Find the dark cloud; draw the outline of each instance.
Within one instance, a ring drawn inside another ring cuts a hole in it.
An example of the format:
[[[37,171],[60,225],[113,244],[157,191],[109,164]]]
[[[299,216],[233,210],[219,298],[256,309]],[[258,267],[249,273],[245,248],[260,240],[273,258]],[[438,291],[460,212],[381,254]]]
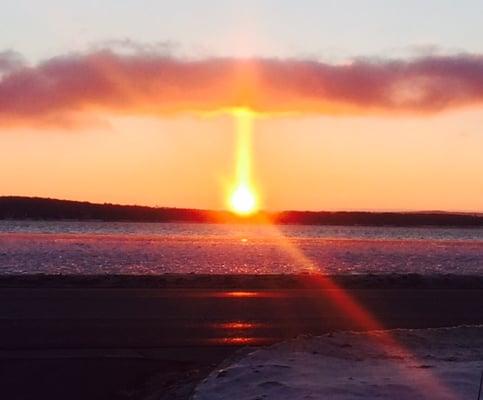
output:
[[[22,57],[19,53],[9,50],[5,50],[7,51],[0,52],[0,74],[8,72],[21,67],[25,63]]]
[[[165,116],[174,113],[202,113],[237,107],[247,107],[261,113],[367,114],[374,113],[430,113],[461,106],[477,105],[483,103],[483,56],[466,54],[447,56],[430,56],[407,60],[358,59],[350,63],[337,65],[308,60],[259,58],[255,59],[216,58],[200,60],[189,60],[163,55],[155,51],[137,51],[130,54],[119,54],[109,49],[80,55],[69,55],[52,58],[35,66],[25,66],[14,52],[0,53],[0,71],[4,72],[0,79],[0,124],[31,124],[80,121],[91,116],[106,113]]]

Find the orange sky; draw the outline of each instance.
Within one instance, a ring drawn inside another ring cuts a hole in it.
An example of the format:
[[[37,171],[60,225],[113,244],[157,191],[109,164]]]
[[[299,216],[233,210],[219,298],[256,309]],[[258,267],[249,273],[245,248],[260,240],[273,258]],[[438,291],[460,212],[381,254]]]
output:
[[[262,207],[272,210],[283,209],[339,210],[356,209],[387,210],[454,210],[483,211],[483,136],[481,132],[483,116],[479,108],[422,116],[268,117],[256,119],[254,123],[253,152],[253,171],[255,183],[259,189]],[[168,118],[108,117],[105,124],[68,131],[57,128],[38,130],[31,127],[4,127],[0,136],[0,194],[39,196],[92,201],[203,208],[224,208],[226,204],[226,186],[232,184],[235,174],[235,121],[231,115],[219,115],[206,118],[183,116]]]
[[[122,8],[113,0],[100,7],[85,1],[64,2],[47,0],[38,3],[18,1],[4,6],[4,29],[9,35],[0,35],[0,195],[24,195],[127,204],[226,209],[227,199],[240,180],[235,116],[223,111],[243,107],[258,113],[251,136],[250,185],[258,189],[259,206],[271,210],[416,210],[483,211],[483,62],[481,2],[461,0],[465,4],[436,1],[363,2],[350,0],[335,2],[307,1],[302,7],[298,2],[262,1],[222,1],[214,7],[192,0],[171,3],[151,2],[140,8],[137,1],[124,1]]]

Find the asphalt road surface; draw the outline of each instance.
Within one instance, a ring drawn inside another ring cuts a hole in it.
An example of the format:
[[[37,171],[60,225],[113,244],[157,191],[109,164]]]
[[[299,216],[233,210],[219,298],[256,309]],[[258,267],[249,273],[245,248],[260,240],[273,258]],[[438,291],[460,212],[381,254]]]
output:
[[[334,330],[360,329],[353,317],[341,311],[331,300],[338,291],[310,289],[252,290],[92,288],[0,288],[0,383],[5,399],[110,399],[187,398],[194,384],[226,357],[232,355],[238,348],[268,344],[302,334],[320,334]],[[421,328],[483,323],[483,289],[386,289],[352,289],[350,294],[387,328]]]

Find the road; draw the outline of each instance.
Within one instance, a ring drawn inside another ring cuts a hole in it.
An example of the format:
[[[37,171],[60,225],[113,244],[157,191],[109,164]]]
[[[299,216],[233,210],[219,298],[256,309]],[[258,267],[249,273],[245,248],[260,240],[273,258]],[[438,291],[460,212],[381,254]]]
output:
[[[1,288],[0,293],[0,383],[8,399],[46,398],[97,399],[134,399],[149,398],[148,393],[158,390],[158,398],[186,398],[187,393],[165,397],[179,390],[187,390],[217,364],[239,347],[267,344],[304,334],[320,334],[334,330],[359,328],[352,317],[336,307],[331,300],[337,291],[309,289],[256,290],[182,289],[71,288]],[[387,328],[414,328],[450,326],[465,324],[483,324],[483,289],[352,289],[350,294]]]

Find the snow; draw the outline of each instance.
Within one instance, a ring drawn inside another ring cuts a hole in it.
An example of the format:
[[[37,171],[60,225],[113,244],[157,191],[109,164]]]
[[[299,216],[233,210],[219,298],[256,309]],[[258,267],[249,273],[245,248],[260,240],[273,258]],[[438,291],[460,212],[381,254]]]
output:
[[[213,371],[196,389],[193,400],[224,400],[228,399],[247,400],[277,400],[322,399],[341,400],[364,399],[416,400],[429,399],[476,399],[483,365],[483,326],[415,330],[400,330],[363,333],[344,332],[318,337],[303,337],[254,351],[237,361]],[[388,333],[402,346],[388,349],[380,345]],[[440,393],[449,393],[446,397]]]

